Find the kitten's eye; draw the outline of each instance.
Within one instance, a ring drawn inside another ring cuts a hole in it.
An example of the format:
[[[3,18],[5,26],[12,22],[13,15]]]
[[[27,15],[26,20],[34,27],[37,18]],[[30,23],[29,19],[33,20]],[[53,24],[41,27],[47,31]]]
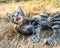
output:
[[[14,17],[14,15],[11,16]]]
[[[18,14],[20,13],[19,11]]]

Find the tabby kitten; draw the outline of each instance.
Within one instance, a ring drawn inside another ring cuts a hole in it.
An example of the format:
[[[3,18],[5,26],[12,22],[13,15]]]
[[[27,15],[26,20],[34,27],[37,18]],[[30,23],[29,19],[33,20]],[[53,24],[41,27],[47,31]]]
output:
[[[19,32],[21,34],[26,35],[30,35],[34,32],[32,30],[33,26],[31,25],[29,25],[29,21],[34,20],[27,17],[26,18],[20,6],[19,7],[18,5],[17,10],[13,11],[15,12],[9,13],[8,12],[6,13],[11,22],[15,24],[14,27],[15,31]]]

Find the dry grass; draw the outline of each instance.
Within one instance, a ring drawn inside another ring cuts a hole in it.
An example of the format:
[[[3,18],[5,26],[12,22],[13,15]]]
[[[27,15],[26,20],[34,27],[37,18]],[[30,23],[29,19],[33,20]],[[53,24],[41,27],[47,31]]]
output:
[[[32,42],[32,40],[31,40],[31,36],[26,37],[26,36],[21,35],[19,33],[14,32],[13,26],[14,24],[10,23],[6,25],[3,21],[2,26],[4,27],[2,29],[0,29],[0,48],[60,48],[60,42],[59,41],[55,42],[55,44],[49,47],[46,45],[43,46],[41,42],[35,43]],[[16,8],[17,5],[21,6],[22,9],[22,8],[25,14],[25,16],[28,16],[30,13],[33,13],[33,14],[39,13],[39,14],[43,12],[49,12],[50,13],[50,12],[53,13],[58,11],[60,11],[60,5],[58,5],[54,3],[54,4],[51,4],[47,2],[45,3],[45,2],[42,2],[42,3],[38,1],[28,1],[29,2],[9,3],[9,4],[0,4],[0,17],[6,17],[6,14],[5,13],[6,13],[6,11],[13,12]],[[52,1],[51,3],[53,3]],[[59,2],[58,4],[60,4]],[[53,1],[53,0],[52,0]],[[7,26],[8,25],[8,26]]]
[[[50,14],[50,12],[54,13],[55,12],[60,11],[60,2],[55,3],[53,0],[51,0],[53,1],[49,3],[47,2],[34,1],[23,2],[15,3],[16,2],[7,4],[5,3],[6,4],[2,3],[4,4],[0,4],[0,15],[5,16],[6,16],[5,13],[6,15],[6,11],[13,12],[16,8],[17,5],[21,6],[21,7],[24,12],[26,16],[30,14],[31,13],[36,13],[49,12]]]

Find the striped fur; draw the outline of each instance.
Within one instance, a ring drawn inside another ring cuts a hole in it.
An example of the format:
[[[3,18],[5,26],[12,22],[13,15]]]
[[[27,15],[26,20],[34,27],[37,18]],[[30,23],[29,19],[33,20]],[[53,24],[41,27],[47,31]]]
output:
[[[59,35],[60,37],[60,13],[55,13],[54,16],[48,18],[49,19],[50,18],[49,23],[50,21],[50,27],[52,28],[53,32],[54,32],[52,36],[47,39],[46,43],[52,44],[57,38],[60,38]]]
[[[46,13],[43,13],[44,14],[38,15],[39,17],[37,17],[37,20],[39,24],[37,26],[36,28],[34,28],[34,32],[33,31],[32,40],[33,40],[33,42],[37,42],[40,41],[41,37],[40,37],[40,33],[41,33],[43,27],[44,28],[45,27],[51,26],[49,25],[48,16],[50,15]],[[37,16],[37,15],[36,16]]]
[[[40,39],[40,35],[42,28],[47,27],[51,28],[53,31],[53,35],[51,35],[48,39],[44,40],[45,44],[49,44],[48,45],[53,43],[57,38],[60,38],[59,35],[60,37],[60,13],[57,13],[49,14],[46,13],[41,15],[37,18],[39,22],[39,26],[35,29],[35,33],[32,38],[32,39],[34,42],[38,42],[41,38]]]

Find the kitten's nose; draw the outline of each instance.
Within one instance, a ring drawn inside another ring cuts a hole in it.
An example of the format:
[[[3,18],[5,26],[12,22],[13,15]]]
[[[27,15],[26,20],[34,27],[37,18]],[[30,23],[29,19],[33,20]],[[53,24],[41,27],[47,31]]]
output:
[[[16,16],[16,21],[20,20],[19,19],[19,16]]]

